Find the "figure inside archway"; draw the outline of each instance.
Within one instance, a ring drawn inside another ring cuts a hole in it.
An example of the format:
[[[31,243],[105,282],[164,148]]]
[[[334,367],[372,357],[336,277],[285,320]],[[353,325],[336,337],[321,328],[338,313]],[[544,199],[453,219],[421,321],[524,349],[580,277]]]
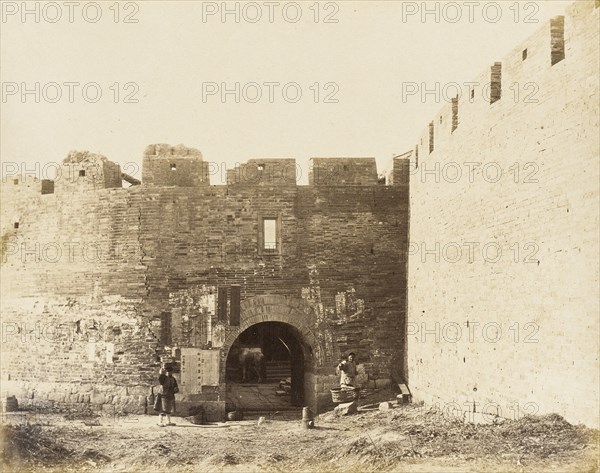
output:
[[[248,382],[256,376],[258,383],[261,383],[263,379],[262,375],[265,370],[265,358],[261,348],[259,347],[240,347],[239,354],[239,363],[242,369],[242,382]]]

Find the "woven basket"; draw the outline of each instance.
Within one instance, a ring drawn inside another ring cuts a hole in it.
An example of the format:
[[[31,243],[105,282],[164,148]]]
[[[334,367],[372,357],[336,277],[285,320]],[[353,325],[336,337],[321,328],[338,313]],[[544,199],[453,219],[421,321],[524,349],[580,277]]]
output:
[[[359,398],[359,394],[360,388],[355,388],[346,387],[344,388],[334,388],[330,390],[333,403],[341,403],[350,402],[355,400]]]

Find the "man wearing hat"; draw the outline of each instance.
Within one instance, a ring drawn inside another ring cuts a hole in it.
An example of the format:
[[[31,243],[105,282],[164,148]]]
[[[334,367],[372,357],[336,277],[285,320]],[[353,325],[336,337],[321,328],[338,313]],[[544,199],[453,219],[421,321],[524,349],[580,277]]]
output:
[[[337,366],[337,370],[340,374],[340,387],[355,387],[355,380],[357,373],[357,369],[355,361],[356,356],[354,352],[350,352],[347,357],[348,358],[342,360]]]
[[[170,364],[160,369],[159,376],[159,382],[162,388],[161,399],[160,426],[164,427],[163,421],[165,416],[167,417],[167,426],[171,426],[176,425],[171,422],[171,415],[175,409],[175,394],[179,392],[177,381],[173,376],[173,368]]]

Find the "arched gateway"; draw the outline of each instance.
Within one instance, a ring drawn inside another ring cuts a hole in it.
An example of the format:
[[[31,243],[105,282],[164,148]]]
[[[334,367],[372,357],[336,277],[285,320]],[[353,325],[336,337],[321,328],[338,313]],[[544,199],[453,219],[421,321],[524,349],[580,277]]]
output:
[[[315,372],[327,357],[326,352],[332,350],[329,342],[332,338],[328,326],[318,325],[315,312],[308,304],[301,300],[283,296],[259,296],[242,301],[240,309],[240,326],[229,328],[223,348],[225,356],[221,358],[224,364],[221,369],[222,379],[226,384],[227,400],[230,404],[248,410],[284,409],[314,404],[314,394]],[[254,357],[254,353],[260,353],[260,357]]]

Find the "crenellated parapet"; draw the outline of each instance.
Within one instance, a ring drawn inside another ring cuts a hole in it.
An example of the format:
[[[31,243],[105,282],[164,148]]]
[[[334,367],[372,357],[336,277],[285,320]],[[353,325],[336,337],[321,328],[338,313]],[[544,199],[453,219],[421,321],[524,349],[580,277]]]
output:
[[[55,193],[66,192],[71,192],[110,188],[118,188],[122,187],[121,167],[104,156],[86,151],[71,151],[63,161],[60,172],[55,180],[54,189]],[[50,191],[50,184],[48,184],[46,191]]]
[[[227,170],[227,186],[295,186],[302,175],[302,169],[299,167],[294,158],[257,158],[248,160],[246,163],[237,164],[233,169]]]
[[[166,144],[155,144],[147,147],[144,153],[142,168],[142,181],[144,185],[191,187],[201,187],[210,185],[209,172],[209,164],[204,161],[202,154],[199,150],[181,145],[173,146]]]
[[[310,159],[309,176],[309,185],[321,186],[324,185],[342,186],[353,185],[377,185],[378,181],[377,168],[375,158],[352,158],[348,157],[332,158],[315,157]]]
[[[588,64],[594,73],[588,77],[578,77],[586,86],[597,82],[598,58],[593,57],[594,44],[597,40],[599,2],[587,1],[577,1],[570,5],[564,16],[557,16],[543,24],[539,30],[513,49],[498,61],[490,62],[489,66],[470,82],[460,83],[448,83],[435,92],[446,104],[421,131],[414,148],[414,162],[420,161],[434,153],[439,156],[452,146],[452,141],[473,135],[482,121],[492,121],[498,124],[506,120],[518,123],[520,115],[531,114],[536,107],[564,93],[576,93],[576,89],[583,84],[567,80],[557,88],[555,78],[575,67]],[[420,94],[429,94],[434,92],[426,90]],[[418,94],[416,89],[408,95]],[[471,136],[471,140],[478,140],[477,136]]]

